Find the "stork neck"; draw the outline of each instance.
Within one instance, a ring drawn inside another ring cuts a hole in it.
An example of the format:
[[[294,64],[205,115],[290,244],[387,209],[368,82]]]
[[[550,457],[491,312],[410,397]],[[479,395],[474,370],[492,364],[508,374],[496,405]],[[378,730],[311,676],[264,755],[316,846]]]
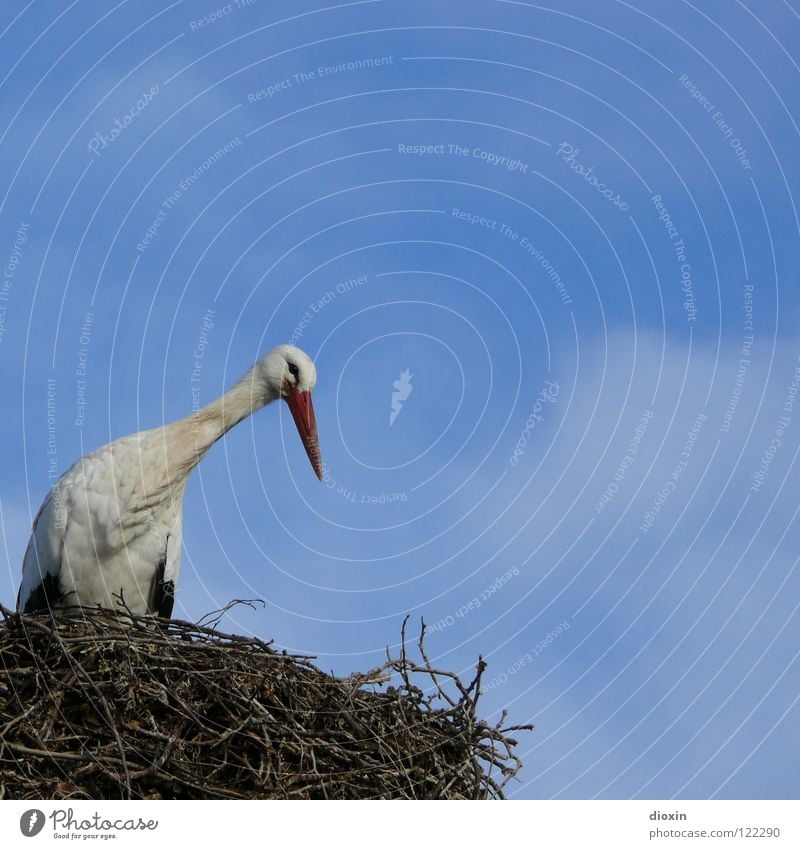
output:
[[[254,380],[254,369],[250,369],[243,377],[218,399],[176,423],[178,430],[177,449],[174,466],[181,467],[186,475],[196,466],[211,446],[229,430],[257,410],[274,400],[265,390],[262,381]]]
[[[230,429],[274,399],[265,392],[262,382],[254,379],[254,366],[241,379],[219,398],[193,415],[197,445],[206,449],[225,434]]]

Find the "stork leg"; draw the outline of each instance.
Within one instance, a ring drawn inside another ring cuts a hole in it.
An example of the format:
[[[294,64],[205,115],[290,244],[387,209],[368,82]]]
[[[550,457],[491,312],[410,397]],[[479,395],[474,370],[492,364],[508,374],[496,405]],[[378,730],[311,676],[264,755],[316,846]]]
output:
[[[173,580],[164,580],[167,561],[167,551],[170,535],[167,534],[164,551],[158,563],[152,585],[149,606],[150,612],[162,618],[171,619],[174,604],[175,588]]]

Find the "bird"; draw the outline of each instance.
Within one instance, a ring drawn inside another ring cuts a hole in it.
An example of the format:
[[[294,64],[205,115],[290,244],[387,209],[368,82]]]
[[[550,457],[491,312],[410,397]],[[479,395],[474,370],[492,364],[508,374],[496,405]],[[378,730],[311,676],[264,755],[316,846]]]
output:
[[[317,377],[313,360],[299,348],[284,343],[269,351],[219,399],[175,422],[120,438],[80,458],[61,476],[46,497],[33,521],[31,535],[24,557],[16,609],[22,613],[59,612],[102,608],[169,619],[172,615],[182,550],[182,502],[189,475],[213,444],[231,428],[262,407],[281,398],[286,401],[315,474],[322,481],[323,469],[312,397]]]

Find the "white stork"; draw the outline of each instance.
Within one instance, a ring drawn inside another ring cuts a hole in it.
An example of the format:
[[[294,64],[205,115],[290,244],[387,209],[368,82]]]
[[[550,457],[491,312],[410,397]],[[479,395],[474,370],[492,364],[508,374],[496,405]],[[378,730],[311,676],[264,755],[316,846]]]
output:
[[[286,400],[316,475],[323,476],[311,391],[317,382],[314,363],[304,352],[291,345],[279,345],[260,359],[233,387],[213,403],[187,417],[167,425],[121,438],[82,457],[64,473],[45,499],[33,522],[32,533],[24,558],[17,608],[25,613],[80,607],[114,608],[122,603],[133,613],[171,617],[182,548],[182,500],[189,475],[215,441],[250,414],[280,397]]]

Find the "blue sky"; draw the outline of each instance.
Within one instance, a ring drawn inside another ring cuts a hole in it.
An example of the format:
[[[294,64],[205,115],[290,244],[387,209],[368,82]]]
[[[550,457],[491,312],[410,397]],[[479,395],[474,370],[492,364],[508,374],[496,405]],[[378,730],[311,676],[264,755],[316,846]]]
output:
[[[215,398],[272,345],[292,339],[316,359],[320,378],[314,395],[327,478],[315,480],[285,408],[269,407],[227,435],[195,472],[186,494],[184,556],[175,615],[194,619],[234,598],[264,598],[266,609],[236,609],[224,625],[318,657],[320,666],[342,672],[373,667],[397,640],[405,614],[434,626],[427,645],[437,663],[468,674],[479,653],[489,660],[483,711],[537,725],[520,743],[525,769],[510,792],[517,798],[792,798],[800,780],[800,763],[786,756],[798,737],[798,539],[800,421],[797,275],[800,235],[797,205],[800,11],[794,3],[520,2],[160,2],[5,4],[0,25],[0,262],[0,363],[4,386],[0,600],[12,605],[32,516],[52,483],[79,455],[117,437],[179,418]],[[410,385],[393,409],[394,382]]]

